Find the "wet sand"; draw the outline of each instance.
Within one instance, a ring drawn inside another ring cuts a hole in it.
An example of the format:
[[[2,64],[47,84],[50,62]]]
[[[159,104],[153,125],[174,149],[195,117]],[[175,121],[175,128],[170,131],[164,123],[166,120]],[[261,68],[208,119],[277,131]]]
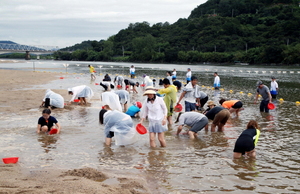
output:
[[[128,175],[128,173],[124,174],[120,171],[116,173],[108,172],[101,172],[92,168],[86,168],[70,170],[52,169],[29,169],[18,163],[16,164],[0,164],[0,193],[120,193],[124,194],[129,193],[151,193],[148,187],[147,181],[142,176],[136,177],[136,175]],[[39,89],[36,85],[45,84],[57,78],[58,74],[40,73],[27,71],[11,70],[0,70],[0,90],[2,94],[2,98],[0,100],[0,116],[17,114],[22,116],[28,114],[28,110],[38,108],[40,101],[44,97],[45,89]],[[52,90],[60,94],[66,99],[68,98],[65,90]],[[34,85],[35,89],[30,89]]]

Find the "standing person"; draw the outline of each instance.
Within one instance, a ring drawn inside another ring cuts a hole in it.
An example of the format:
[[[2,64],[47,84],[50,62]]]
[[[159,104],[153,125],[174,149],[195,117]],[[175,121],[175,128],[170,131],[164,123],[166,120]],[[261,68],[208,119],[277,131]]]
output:
[[[42,117],[39,118],[37,128],[37,133],[44,132],[49,132],[51,129],[56,128],[58,133],[60,132],[60,128],[61,128],[59,123],[58,122],[55,117],[51,116],[51,110],[49,109],[44,109],[42,112]]]
[[[42,103],[40,106],[41,107],[42,107],[50,108],[51,105],[51,108],[60,108],[64,108],[64,99],[61,95],[54,92],[49,89],[47,89]]]
[[[92,65],[88,65],[90,71],[91,77],[92,80],[96,79],[95,72],[95,70],[93,66]]]
[[[219,102],[221,105],[223,107],[228,109],[230,113],[231,113],[235,112],[237,117],[239,116],[239,112],[242,110],[243,104],[240,100],[227,100],[222,98],[222,99],[219,100]]]
[[[149,86],[152,86],[153,88],[153,82],[150,78],[150,77],[145,74],[143,76],[144,79],[143,84],[145,84],[145,88]]]
[[[180,112],[179,114],[176,122],[180,122],[177,124],[179,124],[177,132],[177,136],[180,133],[184,125],[187,125],[191,127],[191,128],[188,133],[190,138],[191,139],[195,139],[193,138],[197,137],[197,132],[198,132],[204,128],[208,123],[208,119],[204,114],[196,112],[187,112],[182,114]]]
[[[247,125],[246,130],[243,131],[236,141],[235,146],[233,152],[234,152],[233,156],[235,160],[236,159],[241,158],[242,155],[247,155],[247,156],[255,158],[256,156],[255,145],[256,147],[259,138],[260,132],[260,131],[258,128],[258,124],[256,121],[252,120],[250,120]]]
[[[256,104],[258,99],[259,93],[262,97],[262,100],[260,104],[260,112],[264,112],[269,113],[268,103],[271,103],[272,101],[272,97],[268,87],[264,85],[262,81],[258,81],[256,85],[257,87],[257,91],[255,101],[254,103]]]
[[[187,84],[191,81],[192,73],[190,68],[187,69],[186,78],[186,82]]]
[[[205,105],[208,100],[208,95],[204,92],[199,89],[196,96],[197,97],[198,109],[203,110],[204,105]]]
[[[147,99],[145,100],[143,104],[143,108],[141,112],[141,119],[140,123],[142,124],[144,120],[148,117],[149,123],[148,132],[149,130],[150,146],[152,147],[156,147],[155,139],[156,135],[157,135],[161,146],[165,148],[166,144],[164,136],[164,132],[168,130],[165,126],[167,121],[167,108],[162,98],[158,97],[156,97],[156,92],[153,87],[148,87],[144,93],[144,96],[147,95]]]
[[[271,84],[270,91],[272,98],[272,99],[276,99],[276,97],[278,93],[278,83],[276,82],[276,78],[274,77],[270,78],[272,79]]]
[[[220,77],[219,77],[217,72],[214,72],[214,77],[215,75],[214,82],[214,87],[215,89],[219,89],[220,85]]]
[[[164,99],[164,101],[168,110],[167,117],[167,119],[170,126],[172,123],[172,118],[174,107],[174,105],[177,101],[177,95],[176,97],[177,90],[175,86],[170,84],[169,79],[165,78],[163,81],[163,83],[164,89],[159,89],[158,92],[160,94],[165,94]]]
[[[222,107],[216,106],[213,102],[209,102],[208,104],[212,104],[211,109],[206,113],[206,117],[210,120],[213,120],[213,122],[211,126],[211,131],[214,132],[217,125],[218,127],[218,131],[224,131],[224,126],[229,118],[230,116],[230,112],[226,109]],[[208,124],[206,127],[206,130],[208,130]]]
[[[119,100],[122,107],[123,104],[124,108],[124,112],[128,111],[127,110],[127,106],[129,102],[130,99],[129,92],[125,90],[121,89],[118,90],[114,92],[119,96]]]
[[[105,136],[105,145],[110,146],[112,142],[112,138],[115,137],[116,146],[117,145],[125,145],[133,143],[136,132],[134,128],[133,127],[133,122],[130,116],[116,110],[112,111],[105,108],[100,111],[99,116],[99,120],[100,124],[104,124],[105,126],[104,130]]]
[[[74,99],[79,98],[80,100],[80,105],[87,104],[86,99],[87,98],[91,98],[94,94],[90,87],[89,87],[85,85],[80,85],[82,86],[77,86],[72,88],[68,88],[68,94],[73,96],[69,102],[70,105],[73,100],[74,102]]]
[[[196,102],[195,91],[198,90],[199,90],[199,86],[197,85],[198,81],[197,77],[193,76],[192,75],[191,82],[186,85],[183,89],[183,91],[177,103],[178,105],[184,96],[185,100],[185,112],[194,111],[196,110]]]
[[[177,78],[177,74],[176,69],[173,69],[172,76],[172,81],[176,80]]]
[[[131,79],[134,79],[135,77],[135,67],[132,65],[131,64],[130,71]]]
[[[138,88],[139,84],[138,82],[131,81],[133,80],[124,79],[124,82],[126,86],[126,89],[130,92],[131,87],[130,89],[131,85],[132,86],[133,92],[138,93],[138,91],[136,89],[137,86]]]
[[[167,71],[166,75],[168,76],[166,77],[169,81],[171,85],[173,83],[172,78],[172,73],[169,71]]]

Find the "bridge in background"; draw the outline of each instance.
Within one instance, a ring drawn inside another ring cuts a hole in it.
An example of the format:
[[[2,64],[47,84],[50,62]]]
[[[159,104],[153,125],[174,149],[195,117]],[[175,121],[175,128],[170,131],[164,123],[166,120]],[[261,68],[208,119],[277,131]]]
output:
[[[1,43],[0,41],[0,54],[13,53],[26,53],[26,55],[25,59],[30,59],[30,53],[32,53],[38,55],[38,56],[44,54],[51,54],[60,49],[56,46],[47,46],[37,45],[35,46],[23,45],[11,42],[12,43]]]

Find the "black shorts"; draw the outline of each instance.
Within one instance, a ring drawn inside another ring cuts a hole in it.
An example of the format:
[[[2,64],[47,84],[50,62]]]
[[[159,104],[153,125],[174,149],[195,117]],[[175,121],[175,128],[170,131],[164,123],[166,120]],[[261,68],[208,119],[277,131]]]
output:
[[[243,104],[241,101],[239,101],[235,103],[235,104],[231,107],[235,109],[242,108]]]
[[[251,151],[255,148],[253,140],[250,136],[240,136],[237,140],[235,144],[234,151],[232,152],[236,152],[241,153],[244,155],[246,151],[247,152]]]
[[[110,131],[108,135],[105,137],[110,138],[114,137],[114,132]]]

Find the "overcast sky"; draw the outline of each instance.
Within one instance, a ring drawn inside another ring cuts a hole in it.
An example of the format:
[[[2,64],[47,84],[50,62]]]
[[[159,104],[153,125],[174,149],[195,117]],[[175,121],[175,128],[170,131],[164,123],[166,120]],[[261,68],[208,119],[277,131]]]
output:
[[[193,9],[208,0],[0,0],[0,40],[9,40],[20,44],[33,45],[57,46],[61,48],[79,43],[85,40],[97,40],[106,39],[110,36],[116,34],[120,30],[126,28],[131,23],[147,21],[151,24],[167,21],[172,24],[180,18],[187,18]]]

